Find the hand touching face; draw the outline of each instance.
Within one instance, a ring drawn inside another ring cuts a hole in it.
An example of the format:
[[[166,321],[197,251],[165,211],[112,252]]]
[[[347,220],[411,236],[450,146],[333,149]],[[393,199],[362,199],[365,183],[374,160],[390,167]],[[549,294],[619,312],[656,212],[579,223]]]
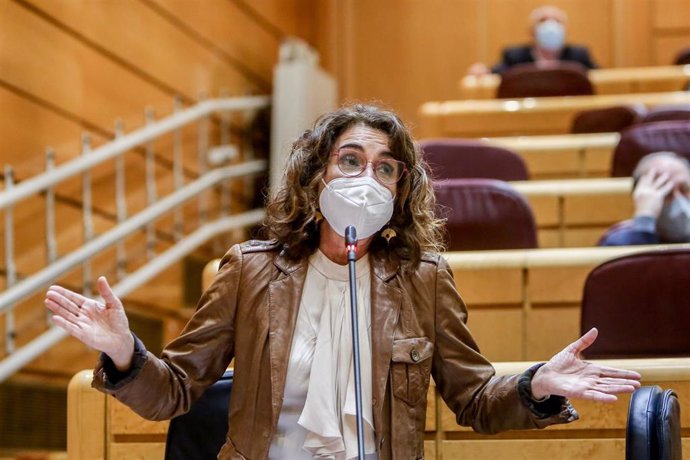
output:
[[[642,216],[646,216],[658,218],[665,203],[666,199],[674,188],[675,184],[668,172],[660,172],[655,169],[651,169],[641,177],[638,182],[633,193],[633,197],[635,209],[635,217]]]

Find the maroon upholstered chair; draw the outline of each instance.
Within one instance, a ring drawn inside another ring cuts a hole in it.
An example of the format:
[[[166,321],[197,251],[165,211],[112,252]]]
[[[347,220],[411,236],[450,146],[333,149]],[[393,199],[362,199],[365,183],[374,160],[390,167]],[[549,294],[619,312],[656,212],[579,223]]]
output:
[[[571,133],[595,133],[618,132],[635,123],[646,113],[646,107],[642,104],[635,104],[633,105],[627,105],[615,106],[599,109],[588,110],[577,113],[573,121],[571,128]]]
[[[675,65],[685,65],[690,64],[690,48],[686,48],[682,50],[677,54],[677,55],[674,62]]]
[[[497,98],[505,98],[541,97],[558,96],[585,95],[594,94],[594,89],[587,75],[587,68],[575,62],[561,62],[557,63],[541,64],[529,63],[512,66],[501,75],[501,80],[497,90]]]
[[[434,186],[439,209],[438,216],[447,218],[447,223],[448,251],[474,250],[537,248],[537,231],[533,214],[527,201],[516,191],[505,182],[489,179],[450,179],[435,182]]]
[[[669,249],[668,250],[650,251],[622,257],[605,262],[592,270],[586,279],[582,301],[581,322],[581,333],[595,327],[599,328],[599,336],[594,344],[583,353],[588,358],[627,358],[690,356],[690,285],[688,278],[690,271],[690,249]]]
[[[690,159],[690,121],[670,121],[650,123],[637,124],[625,129],[621,134],[621,138],[614,151],[611,172],[612,177],[626,177],[631,175],[639,160],[645,155],[659,151],[672,151]]]
[[[644,123],[664,121],[668,121],[681,120],[690,121],[690,104],[671,104],[667,105],[661,105],[649,109],[645,115],[640,118],[639,122]]]
[[[530,178],[524,161],[518,153],[506,148],[486,144],[479,141],[460,139],[429,139],[419,142],[426,160],[432,169],[435,179],[468,178],[487,178],[507,181],[526,180]]]

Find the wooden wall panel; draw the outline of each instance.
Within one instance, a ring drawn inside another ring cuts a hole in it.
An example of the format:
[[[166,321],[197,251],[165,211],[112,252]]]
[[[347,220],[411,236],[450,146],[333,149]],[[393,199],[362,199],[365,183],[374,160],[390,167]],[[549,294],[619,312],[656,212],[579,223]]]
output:
[[[256,83],[262,87],[269,86],[272,79],[273,66],[277,59],[279,39],[255,21],[251,21],[237,3],[224,0],[210,0],[205,8],[200,8],[197,3],[184,0],[151,0],[152,4],[175,20],[184,22],[194,34],[198,34],[223,53],[236,65],[241,68],[245,68],[261,79]]]
[[[242,74],[228,59],[224,59],[199,43],[156,11],[138,0],[127,0],[115,2],[55,2],[48,0],[29,0],[33,6],[61,23],[65,29],[74,31],[90,42],[121,60],[123,66],[133,68],[144,77],[153,79],[153,83],[162,88],[185,96],[187,100],[195,100],[200,92],[215,93],[218,88],[227,88],[229,94],[257,93],[268,90],[268,84],[261,84]],[[175,52],[160,52],[164,49]],[[113,34],[113,28],[119,32]],[[102,27],[107,23],[109,27]]]
[[[30,101],[0,85],[0,107],[2,107],[2,116],[0,116],[0,137],[3,141],[0,150],[0,162],[4,165],[10,165],[14,168],[16,177],[20,179],[42,172],[44,168],[44,152],[47,146],[51,146],[55,152],[57,162],[63,162],[77,155],[81,146],[80,135],[86,129],[72,120],[63,117],[48,109],[40,104]],[[93,136],[94,142],[100,144],[103,139],[98,136]]]
[[[652,14],[653,26],[656,29],[686,29],[690,28],[689,17],[690,19],[690,3],[686,0],[655,0],[652,2],[653,8],[653,16]]]
[[[675,62],[676,57],[681,50],[690,47],[690,30],[684,33],[670,36],[655,36],[652,42],[653,63],[659,65],[667,65]]]
[[[437,0],[421,2],[413,0],[385,0],[374,2],[354,1],[350,0],[337,5],[351,18],[342,34],[351,40],[345,56],[344,75],[337,75],[342,84],[342,96],[344,100],[379,101],[396,109],[408,120],[413,120],[418,104],[424,100],[443,98],[455,93],[456,77],[465,71],[467,59],[464,54],[474,52],[472,44],[479,32],[477,18],[479,3],[471,0],[451,1]],[[475,52],[469,59],[475,59]]]

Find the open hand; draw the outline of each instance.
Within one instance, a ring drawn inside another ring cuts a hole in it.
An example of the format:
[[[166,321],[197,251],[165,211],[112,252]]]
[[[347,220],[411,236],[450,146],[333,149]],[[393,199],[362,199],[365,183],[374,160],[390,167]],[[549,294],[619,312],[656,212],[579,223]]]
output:
[[[532,380],[532,395],[536,400],[549,395],[557,395],[571,398],[586,399],[605,402],[612,402],[617,400],[616,394],[623,393],[631,393],[640,386],[641,376],[636,372],[627,370],[601,366],[582,360],[581,353],[594,342],[598,334],[597,328],[593,328],[584,335],[550,359],[545,365],[538,369]]]
[[[635,208],[635,216],[649,216],[654,218],[658,218],[663,207],[666,198],[674,187],[674,183],[668,173],[659,173],[653,169],[640,177],[633,192],[633,197]]]
[[[100,277],[97,281],[97,286],[105,304],[89,298],[57,285],[51,286],[46,293],[45,305],[53,313],[52,320],[55,325],[61,328],[85,344],[108,355],[113,361],[118,369],[127,370],[130,366],[134,348],[134,340],[131,334],[127,317],[121,302],[113,293],[105,277]]]

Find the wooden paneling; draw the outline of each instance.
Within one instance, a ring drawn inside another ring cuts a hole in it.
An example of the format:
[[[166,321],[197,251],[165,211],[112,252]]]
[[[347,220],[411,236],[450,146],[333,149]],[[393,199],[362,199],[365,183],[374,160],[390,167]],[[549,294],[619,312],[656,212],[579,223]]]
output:
[[[3,140],[3,145],[0,149],[0,161],[4,165],[12,165],[15,170],[15,176],[21,179],[44,171],[44,152],[47,146],[51,146],[54,150],[56,155],[56,162],[60,163],[74,157],[79,153],[81,144],[80,137],[85,128],[74,121],[61,116],[41,105],[26,99],[0,85],[0,106],[3,114],[0,118],[0,136]],[[100,144],[103,139],[97,135],[91,137],[94,143]]]
[[[118,116],[129,126],[141,126],[143,122],[142,108],[149,105],[157,108],[159,113],[170,113],[172,106],[172,96],[106,57],[32,12],[13,2],[0,2],[0,55],[3,59],[3,65],[0,69],[0,79],[40,98],[46,100],[79,117],[105,129],[110,129]]]
[[[73,377],[68,388],[68,405],[67,409],[68,423],[67,443],[68,455],[69,459],[82,459],[105,460],[106,456],[106,399],[104,395],[94,390],[90,390],[90,383],[92,379],[92,372],[80,372]]]
[[[686,0],[654,0],[652,3],[653,19],[653,27],[656,29],[690,29],[690,23],[688,22],[690,17],[690,3]]]
[[[189,100],[195,100],[200,92],[215,93],[218,88],[227,88],[229,94],[244,94],[268,89],[266,84],[251,80],[230,63],[198,43],[155,11],[138,0],[127,0],[115,2],[55,2],[43,0],[29,0],[34,6],[77,33],[90,42],[117,57],[124,66],[134,69],[144,77],[151,78],[156,85],[183,95]],[[161,49],[175,50],[175,53],[161,53]],[[104,23],[110,24],[108,28],[103,27]],[[111,33],[114,28],[119,33]]]
[[[425,137],[480,137],[555,134],[569,133],[576,114],[582,111],[635,103],[639,103],[649,107],[665,104],[686,104],[690,99],[690,93],[683,91],[676,92],[556,97],[527,98],[511,100],[507,99],[483,100],[452,100],[440,102],[427,102],[419,108],[421,134]]]
[[[675,35],[655,37],[652,43],[654,56],[653,63],[659,65],[665,65],[674,62],[678,53],[682,50],[690,47],[690,29],[686,32]]]
[[[594,94],[600,95],[607,94],[652,93],[660,92],[677,91],[684,89],[690,80],[690,72],[684,66],[664,65],[649,67],[638,67],[593,69],[588,72],[588,77],[594,87]],[[458,83],[461,99],[494,99],[502,79],[497,73],[479,76],[471,75],[464,76]],[[671,53],[679,47],[665,46],[666,38],[658,38],[664,41],[664,45],[659,47],[661,52]],[[667,57],[660,62],[672,62],[675,56]],[[677,37],[671,40],[679,40]],[[690,42],[686,36],[685,40]]]
[[[421,2],[413,0],[385,0],[374,2],[348,0],[336,5],[345,10],[348,20],[342,35],[349,38],[344,53],[343,75],[336,75],[341,82],[342,100],[358,99],[368,101],[379,101],[394,108],[406,119],[414,121],[416,108],[421,101],[456,92],[450,75],[461,75],[465,71],[468,53],[473,61],[478,57],[472,44],[479,33],[481,25],[477,20],[480,2],[469,0],[450,1],[436,0]]]

